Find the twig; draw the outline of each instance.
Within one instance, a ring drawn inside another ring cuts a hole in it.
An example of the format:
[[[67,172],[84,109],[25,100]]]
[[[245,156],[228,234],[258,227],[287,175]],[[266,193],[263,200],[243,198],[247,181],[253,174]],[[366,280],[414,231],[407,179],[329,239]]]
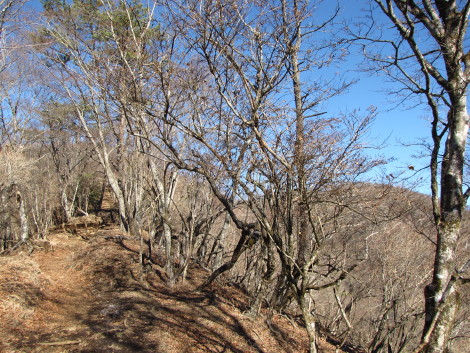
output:
[[[70,341],[64,341],[48,342],[44,342],[38,343],[39,345],[48,346],[55,346],[70,345],[79,344],[82,342],[77,340],[76,341],[72,341],[68,340]]]

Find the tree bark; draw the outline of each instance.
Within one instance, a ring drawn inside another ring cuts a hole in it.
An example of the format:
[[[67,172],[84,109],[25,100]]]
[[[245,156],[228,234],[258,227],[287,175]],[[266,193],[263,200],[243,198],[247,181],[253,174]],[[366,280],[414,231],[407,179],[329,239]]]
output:
[[[241,236],[234,251],[230,260],[218,268],[210,275],[206,281],[197,288],[198,292],[204,289],[209,285],[219,276],[223,273],[231,269],[235,265],[239,258],[245,251],[247,249],[247,245],[253,232],[253,228],[246,227],[242,232]]]
[[[309,340],[309,353],[317,353],[318,349],[317,348],[317,330],[315,317],[311,313],[309,309],[309,293],[301,288],[299,296],[299,305],[302,312],[303,319],[304,319]]]
[[[423,338],[431,327],[432,330],[426,352],[430,353],[445,352],[448,343],[458,310],[459,298],[458,291],[454,288],[442,303],[443,294],[451,280],[456,264],[456,249],[459,238],[462,216],[465,204],[462,188],[463,168],[466,142],[468,130],[468,116],[466,108],[466,96],[464,95],[457,107],[450,110],[448,119],[450,127],[445,147],[444,158],[442,163],[440,217],[437,227],[438,234],[434,265],[433,281],[425,288],[425,323],[423,331]],[[430,325],[434,318],[439,313],[439,317],[433,329]]]
[[[224,248],[225,239],[229,229],[230,225],[231,218],[229,213],[227,212],[224,218],[224,222],[222,228],[219,233],[219,234],[213,245],[211,253],[209,255],[209,264],[211,258],[214,257],[214,260],[212,265],[212,269],[215,270],[221,266],[223,258]]]
[[[18,205],[18,210],[20,222],[20,238],[21,242],[25,242],[29,240],[29,228],[28,221],[25,208],[24,201],[22,197],[21,193],[18,189],[16,192],[16,197]]]

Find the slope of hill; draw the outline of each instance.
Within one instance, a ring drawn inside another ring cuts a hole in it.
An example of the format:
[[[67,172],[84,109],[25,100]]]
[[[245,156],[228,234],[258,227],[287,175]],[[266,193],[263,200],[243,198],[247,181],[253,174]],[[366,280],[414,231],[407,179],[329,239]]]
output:
[[[270,352],[305,352],[307,348],[306,336],[303,328],[283,317],[275,316],[269,326],[264,317],[252,318],[242,313],[247,306],[247,299],[242,292],[233,287],[215,284],[205,293],[192,291],[201,282],[205,273],[195,268],[191,269],[187,283],[175,286],[171,291],[163,281],[157,265],[143,277],[138,264],[138,242],[130,239],[120,241],[118,229],[95,230],[87,240],[65,233],[54,233],[49,236],[49,240],[31,254],[24,252],[0,258],[0,352],[169,352]],[[334,347],[321,341],[320,352],[334,352]]]

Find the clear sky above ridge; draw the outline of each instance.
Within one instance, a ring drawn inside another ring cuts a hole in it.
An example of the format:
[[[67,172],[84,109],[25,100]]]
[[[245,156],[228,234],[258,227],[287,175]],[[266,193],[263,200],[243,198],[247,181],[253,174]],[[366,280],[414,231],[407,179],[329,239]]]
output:
[[[388,91],[394,87],[385,77],[373,72],[367,73],[361,72],[363,60],[361,53],[354,52],[352,48],[350,54],[343,63],[339,64],[338,69],[345,72],[346,77],[357,80],[356,84],[352,86],[346,94],[333,98],[328,106],[328,111],[332,113],[336,111],[346,111],[356,109],[364,111],[370,106],[375,106],[377,110],[377,118],[370,132],[370,136],[378,145],[381,141],[385,141],[384,148],[379,151],[371,150],[371,155],[380,154],[387,158],[395,160],[389,164],[383,172],[387,175],[398,176],[401,172],[403,177],[410,177],[412,181],[422,180],[417,190],[424,193],[430,193],[429,178],[429,173],[427,169],[419,173],[415,173],[429,164],[429,158],[415,158],[423,151],[422,147],[415,145],[423,138],[430,141],[431,137],[431,124],[427,119],[428,113],[425,106],[415,106],[417,101],[410,100],[401,104],[397,103],[396,98]],[[344,20],[354,22],[365,16],[364,10],[368,9],[372,2],[371,0],[340,1],[340,11],[338,15],[338,21]],[[337,4],[333,1],[325,1],[319,8],[320,12],[330,13]]]

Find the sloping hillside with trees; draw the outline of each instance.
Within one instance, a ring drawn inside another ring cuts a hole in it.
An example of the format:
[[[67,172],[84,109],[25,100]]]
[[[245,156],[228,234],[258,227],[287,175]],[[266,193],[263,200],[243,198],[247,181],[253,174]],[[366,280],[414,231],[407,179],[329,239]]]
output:
[[[18,0],[0,0],[0,250],[3,272],[0,290],[5,293],[0,329],[8,338],[4,349],[40,351],[99,351],[101,343],[110,351],[229,351],[233,352],[328,351],[327,343],[345,351],[379,353],[464,352],[470,344],[469,300],[470,262],[468,230],[468,125],[467,94],[470,77],[470,51],[467,33],[470,1],[380,0],[365,2],[364,16],[356,20],[341,16],[342,1],[333,9],[321,1],[182,1],[46,0],[29,4]],[[382,75],[390,84],[389,95],[403,104],[423,106],[430,118],[429,139],[418,142],[426,162],[422,171],[410,164],[406,172],[391,172],[370,132],[380,112],[377,108],[330,113],[328,102],[354,88],[354,81],[333,72],[356,54],[364,58],[359,75]],[[426,172],[430,197],[413,191],[413,183]],[[53,331],[69,319],[77,332]],[[25,312],[15,318],[15,304]],[[60,269],[72,280],[62,281]]]
[[[47,242],[35,242],[34,253],[1,258],[0,301],[0,315],[2,319],[0,348],[2,352],[217,352],[298,352],[306,350],[307,341],[300,324],[281,315],[275,315],[268,324],[261,317],[255,318],[242,314],[248,305],[247,296],[234,286],[214,285],[208,291],[194,292],[195,287],[206,276],[206,271],[192,265],[186,281],[170,289],[165,283],[163,264],[155,263],[144,272],[140,269],[138,259],[139,241],[130,239],[115,227],[103,229],[80,230],[79,234],[87,240],[72,234],[54,231]],[[330,352],[334,352],[334,347],[322,340],[320,346]]]

